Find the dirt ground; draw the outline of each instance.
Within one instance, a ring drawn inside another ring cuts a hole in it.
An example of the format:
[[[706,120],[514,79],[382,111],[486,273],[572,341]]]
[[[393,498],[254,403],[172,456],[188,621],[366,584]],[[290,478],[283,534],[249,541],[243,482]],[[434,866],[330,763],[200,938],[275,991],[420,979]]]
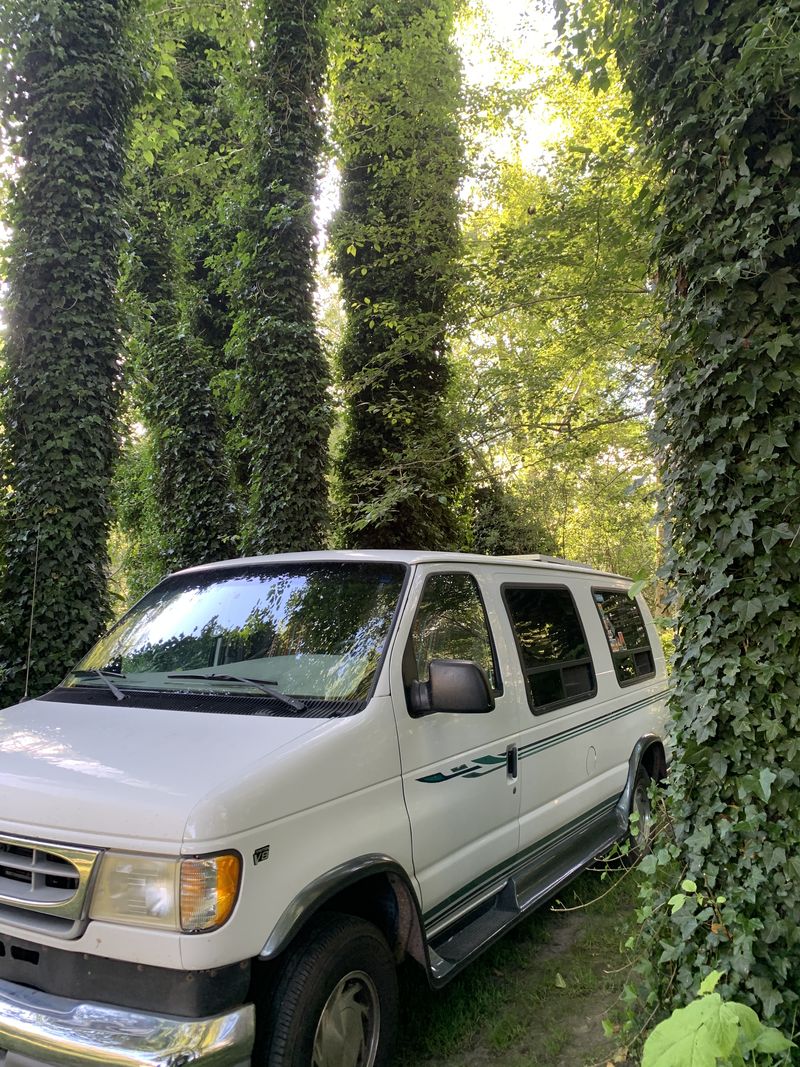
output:
[[[579,910],[551,910],[547,906],[510,933],[441,992],[432,994],[418,968],[407,964],[401,976],[401,1030],[393,1067],[572,1067],[623,1065],[627,1058],[618,1036],[605,1034],[602,1020],[621,1016],[621,993],[627,977],[628,961],[622,945],[633,923],[634,887],[627,879],[609,893],[609,883],[590,873],[582,877],[554,907]]]

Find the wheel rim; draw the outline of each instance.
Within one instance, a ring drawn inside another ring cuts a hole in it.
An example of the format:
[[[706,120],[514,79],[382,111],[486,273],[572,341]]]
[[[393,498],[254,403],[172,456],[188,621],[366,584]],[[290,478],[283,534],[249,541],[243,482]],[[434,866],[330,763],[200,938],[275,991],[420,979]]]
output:
[[[380,1033],[380,1006],[376,988],[370,976],[361,971],[352,971],[341,979],[330,994],[322,1010],[315,1033],[313,1049],[312,1067],[372,1067],[375,1061]]]
[[[651,806],[647,789],[639,784],[634,795],[632,810],[638,814],[638,824],[633,835],[636,847],[640,851],[645,850],[649,844],[653,822]]]

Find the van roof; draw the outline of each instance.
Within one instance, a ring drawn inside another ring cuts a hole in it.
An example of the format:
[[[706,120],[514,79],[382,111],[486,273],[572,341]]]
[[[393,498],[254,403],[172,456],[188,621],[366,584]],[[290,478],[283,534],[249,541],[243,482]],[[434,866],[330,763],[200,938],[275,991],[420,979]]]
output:
[[[343,562],[352,561],[375,562],[394,562],[410,565],[428,563],[458,563],[516,567],[530,567],[538,570],[561,571],[565,570],[630,581],[624,576],[611,572],[600,571],[580,562],[540,554],[500,556],[447,552],[366,549],[358,550],[318,551],[267,555],[239,558],[210,563],[184,569],[177,573],[200,572],[221,568],[278,562],[293,563],[316,561]]]

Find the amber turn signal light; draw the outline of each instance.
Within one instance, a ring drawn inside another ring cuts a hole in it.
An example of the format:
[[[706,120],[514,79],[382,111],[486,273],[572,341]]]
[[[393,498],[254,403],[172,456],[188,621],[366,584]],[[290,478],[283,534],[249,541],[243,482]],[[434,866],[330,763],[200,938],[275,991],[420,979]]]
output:
[[[225,923],[232,913],[238,895],[241,873],[241,857],[235,853],[226,853],[222,855],[181,860],[180,889],[180,921],[182,930],[186,932],[196,932],[213,930]]]

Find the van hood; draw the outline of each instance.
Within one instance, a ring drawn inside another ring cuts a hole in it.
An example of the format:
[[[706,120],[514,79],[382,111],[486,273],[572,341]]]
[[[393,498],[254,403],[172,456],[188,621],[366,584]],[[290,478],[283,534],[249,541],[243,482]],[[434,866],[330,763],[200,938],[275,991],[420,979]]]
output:
[[[163,851],[166,843],[173,852],[181,846],[190,812],[207,794],[216,793],[256,763],[265,763],[265,774],[278,753],[332,726],[331,720],[142,709],[129,704],[105,705],[62,703],[51,700],[32,700],[0,712],[0,832],[64,843]]]

